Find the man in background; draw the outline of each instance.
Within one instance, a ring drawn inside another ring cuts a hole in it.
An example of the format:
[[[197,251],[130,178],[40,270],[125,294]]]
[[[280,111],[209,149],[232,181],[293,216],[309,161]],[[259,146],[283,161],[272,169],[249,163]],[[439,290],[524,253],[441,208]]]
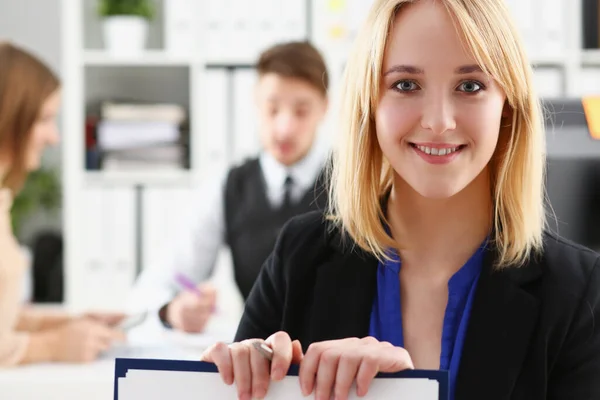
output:
[[[260,137],[263,149],[258,156],[230,169],[213,189],[199,191],[195,203],[199,206],[189,218],[192,233],[178,239],[166,262],[154,264],[145,269],[134,287],[132,303],[156,309],[163,324],[187,332],[201,332],[215,307],[216,291],[212,285],[203,282],[212,275],[219,250],[224,245],[229,246],[232,255],[235,281],[245,301],[264,262],[274,247],[278,233],[287,220],[296,215],[318,209],[324,210],[327,201],[324,170],[327,153],[315,147],[316,132],[327,111],[329,78],[325,62],[317,49],[307,42],[292,42],[275,45],[261,54],[257,64],[258,80],[256,92]]]

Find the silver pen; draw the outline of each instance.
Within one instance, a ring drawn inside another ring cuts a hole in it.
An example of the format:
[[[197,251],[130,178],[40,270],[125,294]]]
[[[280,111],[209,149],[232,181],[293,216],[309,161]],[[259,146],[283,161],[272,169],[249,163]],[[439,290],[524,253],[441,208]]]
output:
[[[254,341],[256,342],[253,342],[253,347],[264,357],[268,360],[271,361],[273,358],[273,351],[268,345],[263,342],[258,341]]]

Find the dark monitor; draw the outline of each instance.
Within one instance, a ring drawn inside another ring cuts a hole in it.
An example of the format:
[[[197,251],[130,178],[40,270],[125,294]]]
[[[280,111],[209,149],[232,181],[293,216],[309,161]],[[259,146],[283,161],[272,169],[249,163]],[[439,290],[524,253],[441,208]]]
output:
[[[560,235],[600,252],[600,140],[596,140],[591,137],[586,120],[581,99],[544,100],[547,141],[547,190],[549,205],[549,228]]]

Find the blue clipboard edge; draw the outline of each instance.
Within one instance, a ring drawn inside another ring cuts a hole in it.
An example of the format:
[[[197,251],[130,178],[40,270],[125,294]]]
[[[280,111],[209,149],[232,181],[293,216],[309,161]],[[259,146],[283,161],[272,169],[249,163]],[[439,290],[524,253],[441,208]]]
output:
[[[181,360],[155,359],[125,358],[116,358],[115,363],[114,386],[114,400],[118,400],[118,378],[126,376],[128,370],[142,370],[175,371],[200,372],[206,372],[217,373],[218,371],[215,365],[211,363],[199,361]],[[449,400],[449,379],[447,371],[425,370],[406,370],[395,373],[379,373],[376,378],[420,378],[433,379],[439,382],[440,395],[439,400]],[[288,372],[288,376],[298,376],[299,367],[293,364]]]

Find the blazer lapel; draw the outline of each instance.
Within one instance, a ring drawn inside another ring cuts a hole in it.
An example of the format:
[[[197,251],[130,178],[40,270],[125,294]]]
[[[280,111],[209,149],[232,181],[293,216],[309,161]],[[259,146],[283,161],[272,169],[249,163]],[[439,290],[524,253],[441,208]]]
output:
[[[533,261],[519,268],[514,268],[501,271],[493,271],[492,266],[494,255],[492,251],[488,251],[473,304],[463,350],[455,391],[456,399],[465,400],[481,400],[508,399],[521,369],[537,319],[539,310],[539,303],[537,299],[524,290],[521,286],[540,277],[541,273],[540,265]]]
[[[362,337],[367,336],[371,311],[377,283],[377,259],[356,248],[351,248],[341,241],[339,236],[331,243],[337,250],[328,262],[320,266],[316,272],[315,286],[313,293],[313,301],[309,336],[311,342],[351,337]]]

